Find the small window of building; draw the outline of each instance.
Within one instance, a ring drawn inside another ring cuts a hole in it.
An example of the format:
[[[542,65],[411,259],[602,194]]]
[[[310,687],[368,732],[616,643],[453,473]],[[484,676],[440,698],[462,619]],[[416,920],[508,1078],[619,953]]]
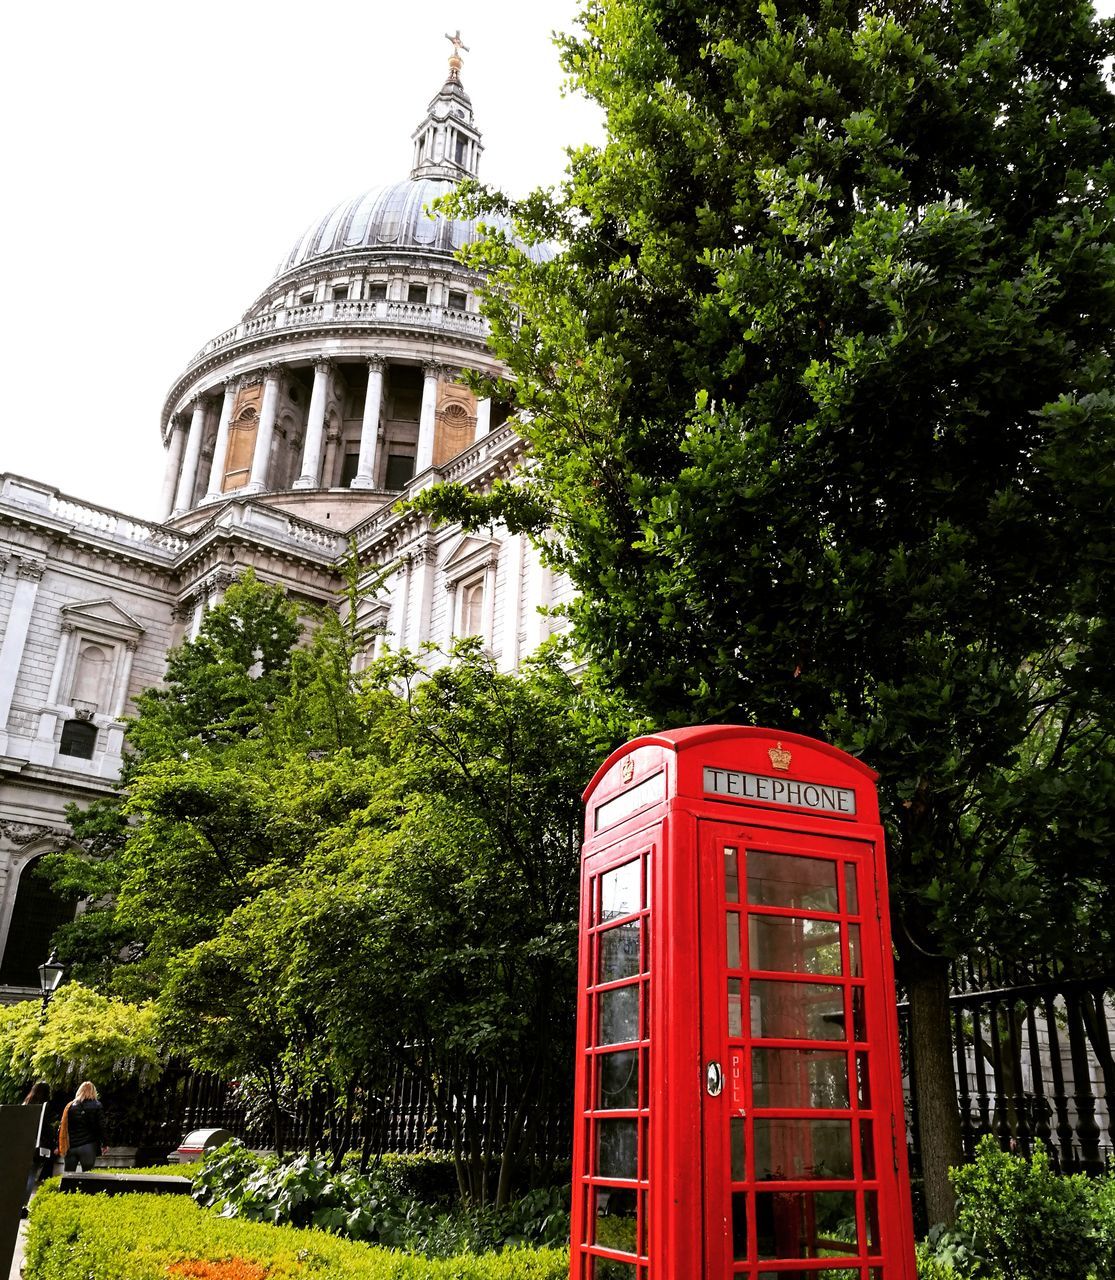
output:
[[[412,455],[394,454],[389,453],[386,466],[385,486],[387,490],[395,491],[403,489],[413,477],[415,459]]]
[[[346,285],[340,285],[332,287],[332,297],[334,301],[340,301],[347,300],[349,296],[349,287]]]
[[[59,751],[61,755],[92,760],[98,731],[93,725],[85,721],[74,719],[66,722],[63,726]]]
[[[461,291],[450,290],[448,296],[448,305],[450,309],[465,311],[467,304],[467,295]]]
[[[368,285],[367,295],[369,299],[375,301],[387,299],[387,285],[383,282],[373,282]]]
[[[357,474],[359,461],[359,452],[346,452],[343,458],[340,482],[341,487],[348,487]]]
[[[459,133],[456,138],[455,151],[455,159],[457,164],[461,166],[465,164],[467,148],[467,142]]]
[[[413,284],[407,285],[407,302],[425,304],[428,302],[428,296],[429,290],[427,285]]]
[[[314,299],[313,292],[309,291],[299,295],[299,303],[303,305],[313,304]]]

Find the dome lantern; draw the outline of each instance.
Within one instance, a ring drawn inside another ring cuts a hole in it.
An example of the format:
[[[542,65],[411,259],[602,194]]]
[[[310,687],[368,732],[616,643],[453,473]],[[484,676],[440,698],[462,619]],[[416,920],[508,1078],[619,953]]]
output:
[[[471,101],[460,80],[461,50],[469,51],[462,41],[458,30],[454,36],[446,36],[453,46],[453,52],[449,59],[449,74],[443,86],[429,103],[426,116],[412,135],[414,143],[414,162],[410,175],[411,179],[433,179],[459,181],[477,176],[480,156],[483,149],[480,132],[474,122]]]

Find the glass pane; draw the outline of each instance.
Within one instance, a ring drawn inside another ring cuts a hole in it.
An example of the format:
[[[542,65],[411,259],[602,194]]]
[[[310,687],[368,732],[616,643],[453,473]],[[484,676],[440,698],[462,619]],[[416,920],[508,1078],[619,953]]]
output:
[[[865,1214],[869,1253],[879,1253],[881,1248],[881,1239],[879,1225],[878,1200],[878,1193],[874,1191],[865,1191]]]
[[[741,917],[737,912],[729,911],[726,918],[727,950],[727,968],[738,969],[741,965]]]
[[[725,879],[726,903],[736,903],[740,902],[739,889],[739,868],[738,849],[731,847],[725,847],[724,851],[725,863]]]
[[[633,1118],[632,1119],[600,1120],[596,1122],[597,1142],[597,1166],[595,1172],[598,1177],[626,1179],[633,1181],[637,1179],[637,1123]]]
[[[756,1231],[760,1258],[775,1259],[816,1258],[858,1254],[858,1231],[856,1221],[856,1195],[853,1190],[843,1191],[756,1192]]]
[[[752,914],[749,918],[750,969],[813,974],[820,976],[840,976],[842,969],[840,942],[840,926],[837,922],[794,917],[771,916]]]
[[[785,1039],[794,1038],[835,1041],[845,1039],[843,1000],[843,988],[834,985],[771,980],[751,980],[751,1030],[754,1037]]]
[[[849,1106],[848,1060],[846,1053],[820,1050],[768,1049],[755,1048],[752,1052],[752,1077],[754,1106],[764,1107],[844,1109]]]
[[[865,1014],[865,990],[861,987],[853,987],[852,992],[853,1026],[855,1042],[867,1042]]]
[[[612,1259],[596,1257],[590,1259],[590,1280],[636,1280],[637,1276],[636,1265],[632,1263],[622,1262]]]
[[[639,925],[637,921],[608,929],[599,934],[599,967],[598,982],[602,984],[632,976],[639,972]]]
[[[630,914],[640,909],[642,904],[641,881],[641,861],[637,859],[601,875],[601,903],[600,920],[606,921]]]
[[[632,1254],[637,1253],[637,1194],[634,1190],[598,1188],[596,1192],[596,1221],[593,1242],[600,1246]]]
[[[861,937],[861,930],[859,925],[851,923],[848,927],[849,951],[849,977],[863,977]]]
[[[838,911],[837,876],[837,863],[823,859],[752,851],[748,851],[746,863],[748,900],[750,904],[833,912]]]
[[[859,905],[856,867],[849,862],[845,867],[844,873],[845,877],[846,913],[852,915],[859,915]]]
[[[742,981],[738,979],[728,979],[728,1036],[733,1037],[741,1037],[743,1033],[742,1026]]]
[[[730,1147],[731,1181],[740,1183],[746,1179],[745,1142],[745,1121],[743,1117],[730,1117]]]
[[[598,1057],[598,1093],[597,1106],[601,1109],[638,1109],[638,1052],[634,1050],[603,1054]]]
[[[638,1029],[639,985],[630,985],[599,993],[600,1006],[600,1020],[599,1043],[603,1045],[635,1041],[639,1039]]]
[[[860,1123],[861,1156],[864,1179],[875,1179],[876,1173],[873,1121],[867,1120]]]
[[[734,1192],[732,1196],[732,1220],[733,1254],[734,1260],[745,1260],[748,1255],[747,1198],[747,1192]]]
[[[871,1095],[868,1054],[861,1052],[856,1054],[857,1092],[858,1101],[860,1106],[866,1108],[871,1106]]]
[[[814,1120],[799,1118],[757,1118],[754,1122],[755,1176],[757,1180],[806,1180],[849,1179],[854,1176],[851,1137],[851,1122],[844,1120]]]

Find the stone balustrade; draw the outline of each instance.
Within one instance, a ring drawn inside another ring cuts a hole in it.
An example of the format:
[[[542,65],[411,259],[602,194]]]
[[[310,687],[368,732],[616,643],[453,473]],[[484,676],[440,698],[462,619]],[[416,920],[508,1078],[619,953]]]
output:
[[[488,333],[488,322],[482,315],[444,306],[381,299],[377,300],[333,300],[316,303],[305,303],[255,316],[232,327],[208,342],[192,359],[187,371],[217,352],[243,341],[269,333],[321,325],[367,325],[370,329],[404,327],[442,332],[484,340]]]
[[[11,475],[4,477],[0,492],[0,502],[35,510],[78,529],[89,531],[107,539],[141,548],[147,553],[163,553],[169,560],[189,546],[187,539],[160,525],[139,522],[121,513],[68,497],[51,488]]]

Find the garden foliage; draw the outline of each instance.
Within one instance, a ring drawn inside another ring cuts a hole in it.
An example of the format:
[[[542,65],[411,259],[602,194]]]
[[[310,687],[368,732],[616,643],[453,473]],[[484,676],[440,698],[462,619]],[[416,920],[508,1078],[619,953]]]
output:
[[[1061,1175],[1052,1168],[1047,1150],[1039,1143],[1030,1158],[1001,1152],[993,1137],[982,1139],[974,1163],[952,1171],[957,1193],[957,1224],[952,1230],[934,1229],[919,1255],[920,1280],[1080,1280],[1115,1280],[1115,1169],[1099,1180],[1081,1174]]]
[[[168,1274],[186,1280],[256,1280],[263,1274],[274,1280],[568,1280],[568,1251],[549,1249],[509,1249],[505,1253],[431,1260],[341,1239],[323,1232],[223,1219],[180,1196],[123,1195],[113,1197],[62,1195],[49,1183],[32,1201],[24,1280],[167,1280]]]
[[[481,1253],[525,1244],[561,1247],[569,1241],[568,1189],[539,1189],[501,1208],[467,1208],[416,1197],[406,1187],[410,1171],[403,1162],[387,1159],[366,1175],[351,1167],[333,1171],[328,1162],[303,1155],[288,1161],[254,1156],[236,1141],[206,1155],[194,1178],[194,1197],[202,1206],[215,1209],[224,1217],[318,1229],[349,1238],[384,1245],[429,1257],[449,1257],[462,1252]]]
[[[577,879],[582,818],[580,790],[603,756],[630,728],[551,659],[541,658],[509,676],[472,640],[457,643],[450,654],[393,654],[356,673],[367,638],[329,612],[304,631],[283,593],[246,575],[206,617],[198,637],[171,654],[165,687],[143,694],[128,739],[132,750],[120,798],[72,817],[83,851],[50,858],[55,883],[74,893],[93,883],[98,900],[59,936],[60,955],[78,973],[117,995],[155,1000],[162,1041],[197,1067],[236,1078],[281,1155],[291,1101],[300,1095],[326,1099],[322,1145],[337,1170],[358,1125],[365,1135],[364,1166],[398,1073],[423,1081],[454,1151],[459,1195],[478,1205],[509,1202],[515,1179],[533,1168],[540,1119],[568,1101],[573,1026]],[[490,1121],[502,1108],[461,1102],[452,1082],[463,1073],[507,1100],[502,1129]]]

